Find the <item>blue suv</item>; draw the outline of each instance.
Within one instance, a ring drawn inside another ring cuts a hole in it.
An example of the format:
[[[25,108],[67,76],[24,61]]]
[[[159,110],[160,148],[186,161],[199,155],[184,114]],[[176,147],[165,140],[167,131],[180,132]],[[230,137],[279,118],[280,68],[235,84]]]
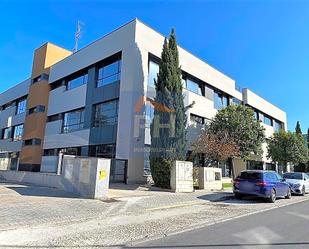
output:
[[[233,185],[233,190],[235,197],[240,199],[242,197],[248,195],[266,198],[269,202],[274,203],[277,197],[284,197],[290,200],[291,196],[291,190],[288,183],[275,171],[251,170],[246,170],[241,172],[239,176],[234,180]]]

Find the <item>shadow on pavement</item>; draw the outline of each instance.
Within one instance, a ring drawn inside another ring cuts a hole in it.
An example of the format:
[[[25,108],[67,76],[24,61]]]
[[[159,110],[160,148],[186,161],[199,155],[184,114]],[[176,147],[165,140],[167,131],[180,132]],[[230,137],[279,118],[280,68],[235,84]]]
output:
[[[81,198],[79,195],[59,190],[51,188],[36,186],[26,185],[22,184],[24,185],[17,184],[19,185],[11,184],[5,184],[4,187],[6,188],[14,191],[20,195],[25,196],[32,196],[49,197],[68,198]]]
[[[263,198],[252,196],[248,196],[244,197],[241,199],[236,199],[233,193],[225,193],[222,197],[222,193],[218,192],[213,194],[202,195],[197,197],[199,199],[206,200],[212,202],[227,204],[255,204],[268,202]],[[278,200],[280,199],[279,197]]]

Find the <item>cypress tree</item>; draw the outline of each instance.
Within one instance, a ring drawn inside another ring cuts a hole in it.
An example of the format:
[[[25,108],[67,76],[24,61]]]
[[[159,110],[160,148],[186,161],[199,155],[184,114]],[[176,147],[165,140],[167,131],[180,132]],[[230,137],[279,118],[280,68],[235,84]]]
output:
[[[150,160],[151,172],[155,185],[164,188],[170,188],[170,169],[174,160],[184,160],[185,158],[186,147],[185,132],[186,118],[182,92],[181,71],[179,64],[178,52],[176,38],[174,30],[172,30],[169,39],[165,39],[161,56],[159,67],[158,79],[155,83],[156,91],[156,96],[154,100],[154,118],[151,125],[151,137]],[[167,125],[166,128],[162,128],[162,125]]]
[[[301,122],[297,121],[296,128],[295,127],[296,134],[301,135],[302,135],[301,126],[300,128],[300,123]]]

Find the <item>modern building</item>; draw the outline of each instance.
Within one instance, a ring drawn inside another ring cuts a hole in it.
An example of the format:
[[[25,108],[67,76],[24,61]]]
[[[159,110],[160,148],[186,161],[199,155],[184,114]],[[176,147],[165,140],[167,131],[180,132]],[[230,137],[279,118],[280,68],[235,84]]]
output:
[[[151,100],[155,96],[154,83],[158,71],[164,36],[135,19],[74,53],[50,43],[46,43],[34,51],[33,65],[30,78],[0,94],[0,127],[1,131],[0,150],[0,168],[4,170],[13,170],[56,173],[60,154],[113,158],[113,163],[111,176],[113,181],[143,182],[149,169],[150,121],[153,115],[153,108]],[[244,104],[253,107],[257,119],[262,122],[269,137],[275,130],[287,127],[286,113],[250,90],[237,88],[234,80],[209,65],[183,48],[179,47],[179,54],[184,86],[185,105],[195,102],[194,106],[187,111],[188,119],[188,141],[191,142],[197,135],[201,126],[213,117],[219,109],[231,104]],[[257,158],[246,164],[241,161],[237,162],[237,169],[254,168],[272,168],[276,166],[265,158],[265,152],[262,158]],[[224,174],[228,174],[223,163]]]

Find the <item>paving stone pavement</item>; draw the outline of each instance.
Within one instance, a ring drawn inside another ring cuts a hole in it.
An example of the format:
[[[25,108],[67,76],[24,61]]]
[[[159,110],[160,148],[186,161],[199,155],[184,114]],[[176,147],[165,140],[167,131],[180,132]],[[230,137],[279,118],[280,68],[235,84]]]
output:
[[[211,224],[223,220],[259,211],[282,206],[296,201],[309,200],[309,195],[302,197],[295,197],[290,200],[278,200],[275,204],[265,203],[261,200],[255,200],[249,199],[240,201],[232,198],[232,194],[228,192],[211,193],[203,191],[198,191],[188,194],[164,192],[148,192],[142,196],[116,197],[110,202],[106,202],[98,200],[81,199],[59,190],[28,185],[1,183],[0,188],[0,248],[19,246],[19,248],[47,248],[51,247],[80,248],[92,248],[96,245],[100,247],[113,246],[121,248],[135,241],[156,236],[166,236],[173,232]]]

